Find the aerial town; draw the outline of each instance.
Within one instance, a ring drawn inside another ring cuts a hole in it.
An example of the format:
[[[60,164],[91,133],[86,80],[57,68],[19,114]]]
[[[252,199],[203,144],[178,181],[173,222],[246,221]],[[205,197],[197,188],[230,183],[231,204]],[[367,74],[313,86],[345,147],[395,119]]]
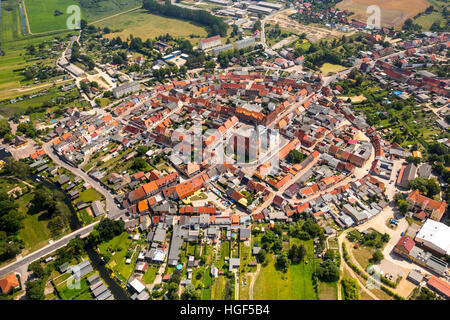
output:
[[[69,10],[52,0],[48,10],[39,3],[44,0],[0,0],[0,300],[450,300],[450,226],[449,205],[450,157],[449,58],[450,35],[447,2],[418,0],[413,9],[406,1],[400,18],[391,17],[389,8],[382,7],[381,27],[366,22],[365,9],[348,7],[348,1],[294,1],[160,0],[101,1],[97,11],[79,0],[83,16],[76,28],[68,28]]]

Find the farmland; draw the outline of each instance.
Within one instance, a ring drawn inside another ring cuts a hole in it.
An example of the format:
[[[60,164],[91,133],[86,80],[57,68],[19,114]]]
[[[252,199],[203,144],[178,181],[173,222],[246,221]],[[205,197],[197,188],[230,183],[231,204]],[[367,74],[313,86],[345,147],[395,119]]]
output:
[[[131,34],[135,37],[140,37],[144,40],[167,34],[168,33],[175,37],[182,37],[189,38],[190,35],[194,35],[198,37],[206,37],[207,33],[204,28],[189,22],[176,19],[168,18],[150,14],[145,10],[140,9],[120,15],[111,19],[106,19],[101,22],[93,24],[98,27],[108,27],[114,31],[116,31],[106,35],[109,38],[120,36],[122,39],[126,39]],[[190,40],[195,43],[199,41],[197,39]]]
[[[81,17],[89,22],[95,21],[115,14],[141,6],[142,2],[139,0],[126,0],[104,1],[96,2],[92,1],[62,0],[24,0],[30,28],[32,33],[40,33],[65,29],[67,28],[67,20],[71,17],[72,12],[67,13],[68,6],[76,5],[81,7]]]
[[[361,22],[366,22],[369,16],[366,12],[368,6],[373,5],[379,6],[381,10],[381,25],[387,27],[400,27],[407,18],[412,18],[419,13],[423,12],[430,4],[425,0],[398,0],[394,1],[388,0],[344,0],[336,6],[341,10],[348,10],[354,13],[351,18]]]
[[[32,33],[39,33],[57,30],[67,29],[66,21],[72,15],[65,12],[69,6],[78,4],[78,2],[74,0],[24,0],[30,27]],[[63,14],[57,15],[56,13],[58,11]]]
[[[422,26],[423,30],[429,30],[431,26],[435,21],[439,21],[441,25],[441,27],[445,25],[445,19],[443,15],[443,11],[445,6],[449,6],[448,5],[445,1],[433,0],[428,0],[428,2],[432,5],[434,9],[433,12],[429,13],[428,14],[424,12],[420,16],[416,18],[414,22]]]

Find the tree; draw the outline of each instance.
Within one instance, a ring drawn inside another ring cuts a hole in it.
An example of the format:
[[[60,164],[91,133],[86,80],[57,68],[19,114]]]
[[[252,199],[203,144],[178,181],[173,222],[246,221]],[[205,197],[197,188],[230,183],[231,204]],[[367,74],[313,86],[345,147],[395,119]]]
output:
[[[346,277],[341,280],[341,283],[344,290],[344,294],[345,300],[359,300],[359,287],[356,279],[350,278],[351,277]]]
[[[88,24],[86,20],[82,19],[80,21],[80,29],[83,30],[86,28],[87,24]]]
[[[9,124],[7,120],[5,119],[0,119],[0,137],[4,137],[6,134],[10,134],[11,133],[11,129]]]
[[[24,162],[15,160],[15,159],[11,157],[8,157],[4,159],[5,163],[4,168],[5,173],[15,176],[21,179],[25,179],[29,175],[30,169],[28,165]]]
[[[7,232],[11,234],[15,234],[16,233],[22,228],[23,224],[22,222],[24,218],[23,214],[16,210],[11,210],[7,213],[2,215],[0,219],[0,230],[6,231]]]
[[[377,263],[384,259],[384,256],[381,250],[379,249],[377,249],[373,254],[372,259],[371,257],[371,262],[373,263]]]
[[[333,282],[339,280],[339,268],[329,259],[327,259],[320,265],[316,268],[316,272],[317,276],[321,281],[328,282]]]
[[[284,251],[277,255],[276,267],[280,270],[286,273],[289,267],[289,261],[288,256],[286,251]]]
[[[47,210],[51,215],[54,211],[56,206],[56,201],[54,197],[54,195],[49,189],[42,185],[39,186],[41,187],[37,188],[36,188],[33,199],[31,201],[32,207],[35,212],[40,212],[44,210]]]
[[[206,62],[205,65],[205,69],[210,70],[210,71],[215,69],[216,65],[216,62],[214,60],[210,60]]]
[[[268,243],[270,244],[274,242],[275,240],[275,233],[273,231],[269,230],[267,230],[261,240],[263,244],[264,243]]]
[[[26,284],[26,293],[28,297],[32,300],[44,300],[45,298],[43,281],[39,280],[36,280],[32,281],[28,281]]]
[[[289,257],[293,264],[294,263],[298,263],[302,261],[303,261],[304,258],[306,254],[306,250],[303,244],[302,244],[298,246],[294,244],[290,249],[289,252]]]
[[[257,258],[260,263],[264,263],[266,258],[266,255],[267,253],[265,249],[260,249],[259,254],[258,252]]]
[[[29,271],[33,272],[34,276],[39,279],[44,277],[46,274],[46,273],[40,262],[41,261],[35,261],[29,265],[28,270]]]
[[[181,295],[181,300],[200,300],[199,294],[196,291],[193,285],[191,284],[189,284]]]
[[[404,215],[410,210],[410,205],[404,200],[399,200],[397,203],[397,207],[400,212]]]
[[[290,151],[286,159],[291,163],[297,164],[303,162],[306,157],[307,157],[306,154],[304,154],[295,149],[294,149]]]
[[[132,164],[131,167],[132,169],[140,171],[144,170],[148,167],[148,163],[147,162],[144,158],[140,157],[134,159]]]
[[[124,224],[123,220],[112,220],[108,218],[103,218],[100,222],[95,228],[98,233],[93,235],[89,240],[95,242],[93,243],[98,243],[108,241],[124,232]],[[91,233],[90,237],[93,234]]]
[[[140,157],[146,154],[149,149],[147,146],[138,146],[137,151],[137,155]]]

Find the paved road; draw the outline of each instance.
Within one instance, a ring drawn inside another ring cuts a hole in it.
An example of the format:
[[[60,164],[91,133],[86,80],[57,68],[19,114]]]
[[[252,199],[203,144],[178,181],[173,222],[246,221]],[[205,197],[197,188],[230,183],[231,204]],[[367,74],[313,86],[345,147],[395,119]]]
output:
[[[83,237],[88,235],[93,229],[95,225],[99,223],[99,221],[97,221],[72,233],[32,253],[24,257],[20,258],[14,262],[0,269],[0,277],[10,273],[39,259],[49,254],[66,245],[72,239],[78,236]]]

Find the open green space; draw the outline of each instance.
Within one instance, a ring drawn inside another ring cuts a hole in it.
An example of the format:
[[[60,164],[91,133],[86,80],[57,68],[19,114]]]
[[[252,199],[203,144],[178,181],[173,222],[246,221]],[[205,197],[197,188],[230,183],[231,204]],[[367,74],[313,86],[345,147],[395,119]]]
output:
[[[189,35],[195,35],[201,37],[206,37],[208,32],[202,27],[186,21],[149,14],[145,9],[139,9],[134,11],[122,14],[113,18],[104,20],[94,25],[98,27],[108,27],[115,32],[113,32],[104,36],[110,38],[119,36],[123,39],[128,38],[131,34],[135,37],[140,37],[144,40],[167,34],[168,33],[175,37],[181,37],[189,39],[194,44],[198,44],[198,38],[190,38]]]
[[[142,279],[145,284],[152,284],[155,279],[159,268],[157,267],[149,266],[146,271]]]
[[[321,71],[325,76],[334,74],[340,71],[347,69],[346,67],[329,63],[324,63],[320,69]]]
[[[24,0],[30,28],[32,33],[40,33],[57,30],[67,29],[67,21],[73,13],[67,13],[68,8],[73,5],[79,5],[78,1],[72,0]]]
[[[109,241],[100,244],[99,248],[102,255],[108,255],[110,259],[106,266],[114,271],[118,278],[126,283],[128,279],[133,271],[134,263],[136,260],[139,253],[138,247],[136,250],[136,245],[133,240],[129,238],[129,234],[126,232],[124,232]],[[128,265],[126,262],[128,255],[132,261]]]
[[[67,9],[74,5],[80,7],[81,18],[91,22],[123,12],[132,9],[136,8],[142,5],[142,0],[119,0],[109,1],[103,0],[99,1],[93,0],[25,0],[25,4],[31,30],[32,33],[41,33],[50,31],[67,29],[67,22],[75,12]]]
[[[267,254],[267,262],[262,266],[254,285],[253,292],[253,298],[256,300],[305,300],[314,300],[318,299],[317,295],[314,288],[312,277],[314,270],[313,245],[311,240],[301,242],[305,245],[307,252],[307,260],[297,264],[291,264],[286,274],[277,270],[275,266],[275,258],[273,254]],[[291,239],[295,242],[300,242],[296,239]]]

